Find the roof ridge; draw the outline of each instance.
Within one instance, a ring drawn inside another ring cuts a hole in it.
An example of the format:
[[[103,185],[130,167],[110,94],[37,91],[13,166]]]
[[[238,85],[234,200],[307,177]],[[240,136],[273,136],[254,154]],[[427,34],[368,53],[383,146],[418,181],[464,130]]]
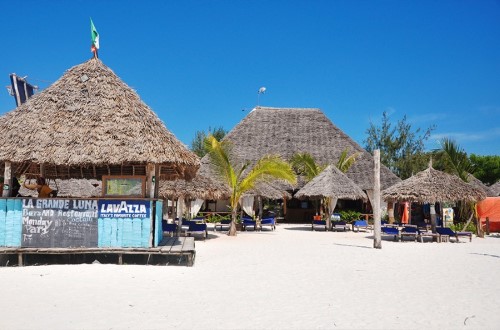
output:
[[[281,107],[271,107],[261,106],[257,106],[252,110],[302,110],[300,111],[306,110],[310,110],[321,111],[321,109],[319,108],[299,108]]]

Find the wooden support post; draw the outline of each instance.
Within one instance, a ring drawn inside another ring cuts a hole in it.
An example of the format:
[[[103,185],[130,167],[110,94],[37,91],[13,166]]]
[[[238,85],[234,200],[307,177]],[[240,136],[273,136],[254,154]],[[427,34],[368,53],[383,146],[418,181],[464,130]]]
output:
[[[381,237],[381,221],[380,198],[380,150],[376,149],[374,152],[374,181],[373,202],[372,209],[373,207],[374,227],[374,248],[380,249],[382,248]]]
[[[146,183],[146,197],[151,198],[155,198],[155,183],[156,179],[155,174],[155,164],[148,163],[146,167],[146,178],[147,182]]]
[[[490,222],[489,217],[486,217],[485,225],[486,235],[490,235]]]
[[[4,176],[3,189],[2,193],[2,197],[8,197],[11,195],[12,179],[11,163],[10,161],[6,161],[5,163]]]
[[[121,265],[123,264],[123,256],[120,252],[120,254],[118,254],[118,264]]]
[[[18,264],[20,267],[23,266],[23,255],[22,253],[18,253]]]
[[[390,201],[389,203],[388,201],[388,213],[389,223],[392,224],[393,224],[395,219],[394,216],[394,202]]]

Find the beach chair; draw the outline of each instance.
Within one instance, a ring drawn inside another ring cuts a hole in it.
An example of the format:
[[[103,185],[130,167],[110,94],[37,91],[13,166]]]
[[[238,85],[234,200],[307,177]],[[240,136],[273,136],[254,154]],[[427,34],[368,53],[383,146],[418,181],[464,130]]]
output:
[[[332,222],[332,230],[337,231],[347,231],[349,227],[345,221],[334,221],[336,222]]]
[[[273,217],[269,217],[261,219],[260,230],[262,230],[263,226],[267,226],[271,228],[271,230],[275,230],[275,218]]]
[[[393,237],[394,241],[398,241],[400,237],[400,234],[398,228],[393,226],[382,226],[381,228],[381,232],[382,236],[388,236]]]
[[[367,220],[356,220],[352,225],[353,231],[355,232],[359,232],[361,228],[362,229],[365,231],[367,231],[371,229],[371,228],[368,223]]]
[[[326,220],[313,220],[312,223],[312,229],[314,232],[318,228],[324,229],[326,232],[327,228]]]
[[[472,239],[472,232],[456,232],[451,229],[452,228],[444,227],[438,227],[437,226],[436,231],[439,236],[438,237],[438,242],[447,242],[451,237],[455,238],[456,242],[459,242],[459,237],[468,237],[470,242]]]
[[[245,217],[242,217],[242,227],[244,231],[246,231],[248,226],[249,227],[252,228],[252,226],[255,232],[257,229],[257,224],[255,220],[253,218],[247,217],[243,216]]]
[[[198,234],[202,235],[204,241],[208,235],[207,229],[207,225],[204,223],[196,223],[191,222],[187,231],[187,236],[191,236],[194,234]]]
[[[167,223],[167,222],[163,220],[162,222],[162,226],[163,236],[168,236],[173,237],[174,235],[177,231],[177,225],[174,223]]]
[[[416,226],[406,225],[404,226],[403,226],[400,233],[400,237],[401,241],[404,241],[404,238],[407,237],[411,238],[412,240],[417,241],[419,234],[418,228]]]
[[[221,232],[225,226],[226,227],[227,227],[228,232],[231,223],[231,219],[221,219],[220,221],[214,224],[214,231],[218,231],[217,230],[218,227]]]

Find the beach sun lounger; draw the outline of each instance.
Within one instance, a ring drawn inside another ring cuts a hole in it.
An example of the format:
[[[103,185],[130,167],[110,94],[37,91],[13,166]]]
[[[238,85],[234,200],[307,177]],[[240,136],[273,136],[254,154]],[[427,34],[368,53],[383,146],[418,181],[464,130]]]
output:
[[[381,234],[384,236],[388,236],[393,237],[394,241],[398,241],[400,237],[400,234],[398,228],[391,226],[382,226],[381,229]]]
[[[275,230],[275,218],[273,217],[267,217],[269,218],[264,218],[261,220],[260,229],[263,230],[261,229],[265,226],[267,226],[271,228],[271,230]]]
[[[324,229],[326,231],[327,229],[326,220],[313,220],[312,223],[312,230],[314,231],[318,229],[316,228]]]
[[[256,229],[257,231],[257,224],[255,220],[251,218],[247,217],[243,217],[242,220],[242,226],[244,231],[246,231],[248,227],[249,228],[253,228],[255,232]]]
[[[231,220],[229,219],[223,219],[216,223],[214,225],[214,231],[218,231],[217,230],[218,227],[221,232],[225,226],[226,226],[228,231],[231,223]]]
[[[371,229],[371,228],[366,220],[356,220],[352,225],[353,231],[355,232],[359,232],[361,228],[362,229],[365,231],[367,231]]]
[[[439,236],[438,237],[438,242],[444,242],[448,241],[448,239],[452,237],[455,238],[456,242],[459,242],[459,237],[468,237],[470,242],[472,239],[472,232],[456,232],[451,229],[452,228],[444,227],[438,227],[437,226],[436,231]]]
[[[405,225],[401,230],[400,235],[401,241],[404,241],[405,238],[408,237],[412,239],[413,241],[417,241],[417,238],[419,234],[419,232],[416,226],[411,226]]]
[[[188,236],[192,236],[193,234],[197,234],[202,235],[204,241],[208,235],[207,229],[207,225],[204,223],[190,223],[188,228],[187,233]]]
[[[334,221],[336,222],[332,222],[332,230],[339,231],[347,231],[349,227],[345,221]]]

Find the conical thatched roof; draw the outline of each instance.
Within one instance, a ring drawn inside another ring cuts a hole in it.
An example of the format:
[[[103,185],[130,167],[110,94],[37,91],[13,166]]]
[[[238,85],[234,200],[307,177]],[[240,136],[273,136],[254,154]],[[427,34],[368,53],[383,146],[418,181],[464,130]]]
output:
[[[260,182],[255,185],[253,189],[244,193],[244,195],[259,196],[270,199],[274,199],[274,200],[278,199],[289,198],[288,199],[292,197],[290,193],[286,191],[287,185],[282,183],[274,183]]]
[[[328,197],[342,199],[349,199],[353,200],[362,199],[366,201],[367,197],[363,190],[360,188],[334,165],[329,165],[329,166],[309,182],[295,194],[295,198],[319,198]]]
[[[468,183],[475,187],[480,189],[484,191],[485,192],[487,197],[495,197],[497,196],[493,190],[489,187],[487,186],[481,181],[473,175],[472,174],[468,174]]]
[[[429,167],[429,168],[409,178],[382,191],[382,196],[384,200],[389,201],[403,200],[415,202],[428,203],[443,202],[466,201],[478,201],[486,198],[485,192],[463,181],[456,176],[439,171]]]
[[[199,159],[169,132],[159,118],[140,98],[136,92],[119,79],[113,71],[103,64],[99,59],[94,58],[68,70],[59,80],[24,104],[4,115],[0,121],[0,161],[10,161],[16,164],[16,174],[35,174],[38,164],[45,164],[46,177],[99,177],[103,174],[145,174],[141,164],[151,163],[160,165],[160,175],[164,177],[193,177],[199,165]],[[118,168],[122,173],[116,173]]]
[[[490,186],[490,190],[496,195],[493,196],[500,196],[500,181],[497,181],[496,183]]]
[[[254,163],[264,155],[275,154],[281,155],[285,160],[289,160],[297,153],[310,153],[319,164],[336,164],[343,150],[348,148],[349,155],[357,152],[361,153],[355,163],[346,174],[352,180],[363,190],[373,189],[373,157],[353,140],[332,123],[319,109],[275,108],[257,107],[252,111],[235,127],[225,136],[224,140],[229,140],[233,146],[232,151],[237,158]],[[381,164],[381,185],[384,189],[401,180],[386,167]],[[209,173],[209,159],[206,155],[202,160],[201,171]]]
[[[226,186],[218,183],[205,176],[198,175],[190,181],[188,181],[179,179],[170,181],[160,181],[159,192],[159,196],[165,198],[176,198],[183,197],[189,199],[222,199],[230,197],[230,192]]]

